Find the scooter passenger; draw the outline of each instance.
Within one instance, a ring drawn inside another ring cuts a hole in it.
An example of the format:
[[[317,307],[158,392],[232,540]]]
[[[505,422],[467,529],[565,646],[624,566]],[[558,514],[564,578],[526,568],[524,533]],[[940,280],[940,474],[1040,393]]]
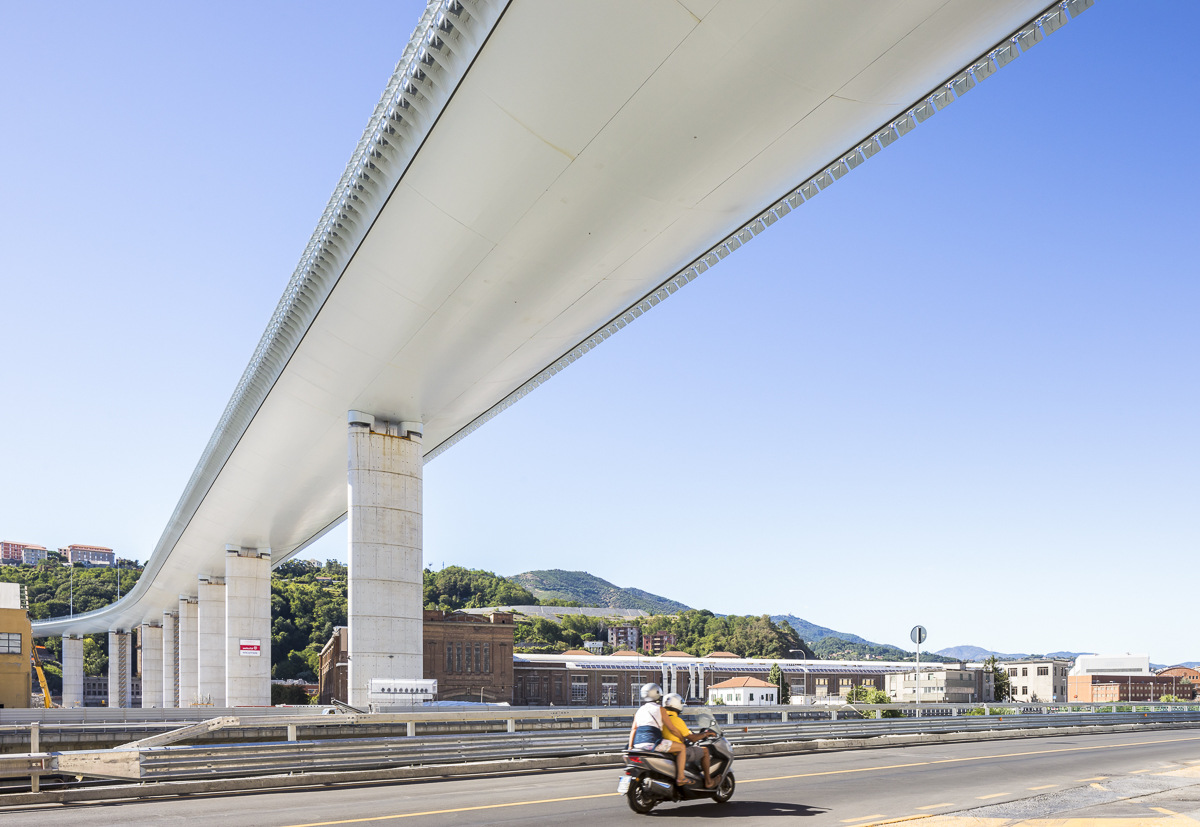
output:
[[[664,719],[663,724],[663,734],[665,738],[675,742],[685,748],[685,757],[681,760],[684,766],[689,762],[699,762],[702,767],[705,787],[711,789],[714,785],[710,770],[710,757],[708,749],[689,745],[704,738],[704,734],[693,734],[682,719],[681,715],[684,705],[682,697],[674,692],[663,697],[662,703]]]
[[[628,749],[633,750],[650,751],[674,754],[676,758],[677,771],[676,783],[681,786],[686,784],[685,769],[686,754],[684,744],[663,737],[664,716],[661,705],[662,691],[658,684],[648,683],[641,686],[640,695],[644,703],[635,713],[629,736]]]

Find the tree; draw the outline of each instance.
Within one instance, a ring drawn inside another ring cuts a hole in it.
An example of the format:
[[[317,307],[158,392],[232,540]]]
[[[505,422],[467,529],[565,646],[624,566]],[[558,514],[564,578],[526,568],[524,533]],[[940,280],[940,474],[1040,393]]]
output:
[[[892,703],[891,699],[886,692],[866,686],[859,686],[851,688],[846,697],[848,703],[859,703],[876,705]],[[866,717],[889,718],[899,717],[903,714],[898,710],[870,710],[863,713]]]
[[[778,704],[790,704],[790,687],[785,678],[778,664],[777,663],[772,665],[768,678],[768,681],[778,687]]]
[[[107,651],[107,641],[102,645],[97,639],[101,635],[86,635],[83,640],[83,656],[84,674],[91,676],[100,676],[107,673],[108,658]]]
[[[992,655],[984,663],[984,672],[993,674],[994,700],[1003,701],[1011,698],[1011,684],[1007,670],[998,665],[996,657]]]

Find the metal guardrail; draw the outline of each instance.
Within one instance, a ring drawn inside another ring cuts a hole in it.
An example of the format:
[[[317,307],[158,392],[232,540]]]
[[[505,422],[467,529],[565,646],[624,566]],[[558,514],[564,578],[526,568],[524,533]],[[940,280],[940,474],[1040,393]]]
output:
[[[289,741],[231,745],[165,746],[11,756],[0,767],[0,775],[30,775],[29,761],[45,761],[42,773],[148,781],[225,777],[338,770],[359,770],[526,758],[561,758],[619,752],[625,746],[627,731],[610,728],[563,730],[552,732],[496,733],[403,737],[336,739],[320,741]],[[725,727],[725,732],[736,749],[751,745],[831,739],[856,739],[883,736],[1059,728],[1091,725],[1200,723],[1200,710],[1185,711],[1008,715],[805,721]]]
[[[571,706],[489,707],[455,707],[419,708],[411,712],[348,714],[340,713],[323,716],[329,706],[297,706],[293,707],[201,707],[130,709],[108,708],[0,709],[0,728],[25,727],[36,721],[47,727],[58,725],[134,725],[161,722],[182,726],[220,717],[239,717],[245,720],[256,719],[254,726],[284,726],[295,721],[266,722],[264,718],[321,718],[322,723],[344,725],[349,722],[402,723],[449,723],[473,721],[576,720],[593,718],[630,720],[635,711],[634,707],[575,707]],[[1200,710],[1200,703],[1062,703],[1058,704],[1001,702],[967,704],[922,703],[920,717],[955,716],[983,708],[996,715],[996,710],[1009,710],[1005,714],[1053,714],[1117,710],[1138,711]],[[703,708],[719,716],[733,716],[732,723],[770,719],[791,720],[808,717],[825,718],[872,710],[898,710],[907,716],[914,714],[914,704],[830,704],[749,707],[731,706],[687,707],[685,716]]]
[[[0,709],[0,725],[22,725],[26,727],[34,721],[44,724],[92,724],[103,725],[148,723],[152,722],[195,723],[215,717],[245,715],[283,717],[300,715],[310,716],[330,707],[314,706],[297,706],[293,707],[249,707],[231,708],[209,707],[153,708],[110,708],[106,707],[5,709]]]

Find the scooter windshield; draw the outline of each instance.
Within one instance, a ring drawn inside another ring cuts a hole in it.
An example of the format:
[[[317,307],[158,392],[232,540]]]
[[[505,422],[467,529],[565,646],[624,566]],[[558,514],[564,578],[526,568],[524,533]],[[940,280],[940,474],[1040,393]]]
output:
[[[720,734],[722,731],[720,726],[717,722],[715,716],[707,710],[700,710],[697,714],[697,721],[701,729],[708,729]]]

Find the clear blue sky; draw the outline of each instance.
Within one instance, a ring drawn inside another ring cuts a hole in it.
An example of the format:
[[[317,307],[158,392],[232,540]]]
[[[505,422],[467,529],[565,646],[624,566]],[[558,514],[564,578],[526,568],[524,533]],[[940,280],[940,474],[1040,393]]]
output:
[[[1200,659],[1192,600],[1200,546],[1197,224],[1197,75],[1193,64],[1200,5],[1099,0],[1096,7],[435,462],[426,467],[426,561],[514,572],[551,567],[578,569],[723,613],[790,613],[878,641],[904,643],[913,623],[927,625],[932,649],[967,643],[1008,651],[1147,651],[1157,663]],[[49,546],[97,542],[144,560],[159,536],[417,20],[422,3],[7,4],[0,39],[0,207],[3,226],[0,445],[0,536]],[[335,531],[312,552],[344,558],[345,532]]]

